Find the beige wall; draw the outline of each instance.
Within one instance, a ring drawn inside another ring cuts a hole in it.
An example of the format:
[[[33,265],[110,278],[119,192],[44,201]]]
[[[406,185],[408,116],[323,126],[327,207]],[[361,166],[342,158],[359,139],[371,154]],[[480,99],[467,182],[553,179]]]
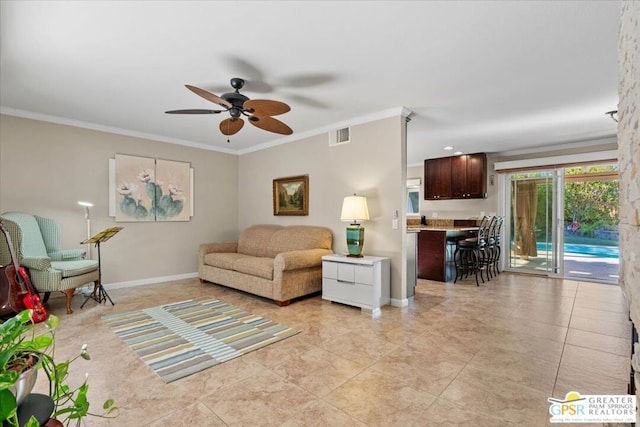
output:
[[[406,137],[404,117],[397,116],[351,127],[351,143],[329,148],[327,133],[239,156],[41,121],[0,115],[0,211],[25,211],[57,219],[63,226],[63,247],[80,248],[79,242],[87,236],[83,208],[77,205],[77,200],[87,200],[96,204],[91,210],[92,232],[111,226],[124,226],[124,231],[102,246],[103,278],[105,284],[146,283],[169,277],[192,274],[197,271],[197,251],[199,243],[236,239],[240,230],[254,223],[313,224],[327,226],[334,231],[334,251],[346,253],[345,226],[339,219],[343,196],[356,192],[368,198],[371,220],[365,223],[366,232],[364,252],[371,255],[388,256],[392,259],[392,299],[405,299],[402,256],[403,246],[404,184],[406,165],[404,144]],[[108,214],[108,161],[117,153],[190,162],[195,171],[195,215],[190,222],[155,223],[117,223]],[[309,217],[274,216],[272,208],[272,179],[302,174],[308,174],[310,183]],[[394,230],[391,225],[395,210],[399,213],[399,228]]]
[[[334,252],[347,253],[345,230],[347,224],[339,221],[343,197],[355,193],[367,197],[371,220],[365,223],[364,254],[391,257],[392,298],[398,300],[407,296],[403,288],[402,270],[403,228],[391,229],[394,211],[398,211],[401,226],[404,202],[403,180],[406,162],[404,158],[405,119],[397,116],[351,127],[351,143],[329,148],[326,133],[301,140],[242,155],[239,162],[239,225],[241,229],[249,225],[259,223],[320,225],[332,228],[334,236]],[[272,182],[275,178],[309,174],[309,216],[273,216]]]
[[[238,225],[237,183],[238,169],[237,156],[149,140],[10,116],[0,115],[0,211],[23,211],[53,218],[60,222],[63,228],[63,244],[65,248],[81,248],[79,242],[86,237],[86,226],[83,209],[76,202],[84,199],[95,204],[91,210],[92,232],[111,226],[124,226],[124,230],[102,246],[103,280],[106,284],[141,281],[197,272],[197,247],[201,242],[236,238]],[[116,223],[108,214],[108,160],[117,153],[189,162],[195,170],[195,215],[190,222],[136,223]]]

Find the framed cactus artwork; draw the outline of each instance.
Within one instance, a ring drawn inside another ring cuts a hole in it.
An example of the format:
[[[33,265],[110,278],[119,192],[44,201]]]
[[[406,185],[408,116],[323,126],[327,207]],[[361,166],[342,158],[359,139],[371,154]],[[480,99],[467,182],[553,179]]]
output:
[[[192,180],[190,163],[126,155],[115,154],[115,178],[111,196],[114,200],[113,207],[116,222],[178,221],[189,221],[191,216]]]

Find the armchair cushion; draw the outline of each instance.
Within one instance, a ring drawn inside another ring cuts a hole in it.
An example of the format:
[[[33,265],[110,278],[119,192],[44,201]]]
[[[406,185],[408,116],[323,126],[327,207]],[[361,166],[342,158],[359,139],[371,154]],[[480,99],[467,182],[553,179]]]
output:
[[[51,266],[53,269],[61,271],[63,278],[77,276],[96,270],[97,265],[97,261],[91,260],[76,260],[74,261],[52,261]]]

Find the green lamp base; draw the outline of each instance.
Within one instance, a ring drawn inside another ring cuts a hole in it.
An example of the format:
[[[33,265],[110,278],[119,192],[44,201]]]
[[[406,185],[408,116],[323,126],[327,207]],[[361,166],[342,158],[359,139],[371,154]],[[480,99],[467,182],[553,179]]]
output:
[[[357,224],[353,224],[347,227],[346,232],[347,237],[348,257],[363,257],[362,252],[364,241],[364,228]]]

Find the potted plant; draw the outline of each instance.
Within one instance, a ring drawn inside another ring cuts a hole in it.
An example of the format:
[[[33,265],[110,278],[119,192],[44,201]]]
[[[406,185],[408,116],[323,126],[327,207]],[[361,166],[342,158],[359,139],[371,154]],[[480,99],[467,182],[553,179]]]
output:
[[[82,346],[80,353],[72,359],[58,362],[54,359],[55,341],[55,332],[60,320],[54,315],[50,315],[45,324],[46,330],[42,333],[36,334],[31,318],[31,310],[24,310],[0,325],[0,422],[6,421],[13,426],[18,426],[17,410],[25,396],[29,394],[33,387],[38,369],[42,369],[47,375],[49,382],[48,394],[53,403],[53,411],[51,417],[69,426],[74,421],[79,427],[83,417],[88,415],[112,417],[118,412],[112,399],[108,399],[103,406],[103,414],[89,413],[89,403],[87,399],[88,384],[86,379],[79,387],[72,389],[67,382],[70,364],[79,358],[90,360],[86,344]],[[35,417],[31,417],[25,425],[29,427],[40,425]]]

